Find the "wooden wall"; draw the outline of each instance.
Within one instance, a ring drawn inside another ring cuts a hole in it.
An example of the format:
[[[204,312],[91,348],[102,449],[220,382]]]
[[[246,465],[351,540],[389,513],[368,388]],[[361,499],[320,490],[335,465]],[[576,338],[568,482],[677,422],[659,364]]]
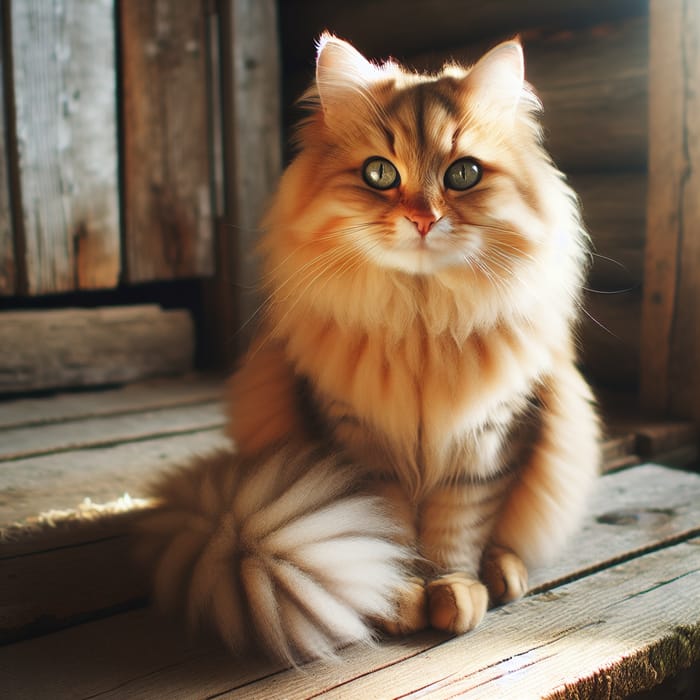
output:
[[[648,10],[646,0],[586,1],[521,3],[510,0],[465,3],[454,0],[431,2],[396,0],[331,4],[316,0],[292,0],[280,4],[285,94],[288,121],[294,118],[293,102],[313,74],[314,38],[325,28],[349,40],[369,56],[382,59],[390,55],[419,69],[437,69],[450,57],[470,64],[492,45],[519,32],[524,43],[527,76],[543,100],[547,144],[560,168],[567,174],[580,195],[584,216],[593,240],[595,255],[588,282],[587,311],[582,330],[583,358],[593,379],[608,386],[636,390],[639,380],[639,347],[644,259],[647,176]]]
[[[2,100],[0,139],[0,295],[39,295],[90,289],[111,289],[119,284],[209,275],[214,271],[212,168],[207,30],[213,3],[203,0],[183,3],[173,0],[10,0],[2,3],[0,43],[3,68],[0,89]]]

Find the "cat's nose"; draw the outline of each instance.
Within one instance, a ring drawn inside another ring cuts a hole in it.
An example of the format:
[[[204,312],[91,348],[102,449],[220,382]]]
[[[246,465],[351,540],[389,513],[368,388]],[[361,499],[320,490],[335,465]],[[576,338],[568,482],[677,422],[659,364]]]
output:
[[[414,223],[421,237],[425,237],[439,217],[430,211],[415,211],[407,214],[406,218],[413,223]]]

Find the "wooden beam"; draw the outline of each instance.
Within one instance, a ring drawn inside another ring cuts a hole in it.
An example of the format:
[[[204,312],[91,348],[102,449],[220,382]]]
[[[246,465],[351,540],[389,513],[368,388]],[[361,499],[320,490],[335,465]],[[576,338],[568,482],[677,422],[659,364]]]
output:
[[[222,95],[223,149],[225,178],[224,212],[217,229],[217,277],[205,286],[205,333],[209,365],[229,367],[238,352],[245,347],[259,299],[257,292],[259,284],[256,254],[260,219],[281,172],[280,74],[277,21],[277,3],[273,0],[221,0],[217,3],[220,31]]]
[[[176,310],[165,311],[154,305],[42,311],[7,311],[2,314],[3,341],[0,345],[0,393],[33,391],[72,386],[89,386],[121,383],[147,377],[183,373],[192,369],[194,350],[193,323],[188,311]]]
[[[127,279],[132,282],[210,275],[213,271],[212,184],[211,180],[207,78],[206,1],[181,2],[177,0],[124,0],[119,3],[123,102],[123,138],[125,239]]]
[[[16,289],[16,277],[13,232],[9,186],[9,154],[6,139],[6,93],[4,85],[4,79],[6,68],[5,61],[8,39],[2,8],[0,8],[0,150],[0,295],[12,295]]]
[[[115,38],[112,0],[58,0],[48,3],[38,0],[11,0],[12,88],[14,92],[18,169],[17,215],[21,218],[23,267],[26,271],[26,293],[35,294],[90,288],[109,288],[116,285],[120,268],[116,136],[116,99]]]
[[[700,255],[700,100],[700,5],[692,0],[652,0],[650,6],[651,32],[650,38],[649,115],[649,186],[647,202],[647,230],[641,350],[641,400],[645,409],[652,413],[700,420]]]

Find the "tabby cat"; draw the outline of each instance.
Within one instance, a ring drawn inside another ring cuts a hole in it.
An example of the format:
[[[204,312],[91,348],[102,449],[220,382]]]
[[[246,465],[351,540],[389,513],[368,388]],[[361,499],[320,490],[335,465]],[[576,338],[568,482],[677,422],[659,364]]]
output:
[[[343,644],[373,640],[377,630],[402,635],[429,626],[460,635],[478,624],[488,607],[521,597],[527,590],[527,568],[555,554],[579,521],[599,467],[599,430],[591,393],[575,366],[574,328],[579,311],[587,242],[574,194],[543,148],[538,100],[524,79],[523,53],[518,39],[498,45],[470,68],[447,64],[438,75],[416,74],[392,62],[371,63],[347,43],[325,33],[319,41],[315,83],[302,99],[309,112],[297,131],[297,155],[285,173],[265,219],[262,246],[266,300],[259,332],[230,385],[230,433],[237,451],[209,456],[162,480],[156,491],[163,508],[147,523],[155,566],[155,594],[164,606],[184,606],[192,623],[213,625],[234,651],[254,645],[290,663],[334,655]]]

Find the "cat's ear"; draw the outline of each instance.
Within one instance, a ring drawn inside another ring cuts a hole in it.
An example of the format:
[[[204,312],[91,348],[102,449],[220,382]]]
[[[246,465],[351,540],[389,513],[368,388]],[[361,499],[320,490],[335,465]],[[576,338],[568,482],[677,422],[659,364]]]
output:
[[[520,40],[516,38],[499,44],[488,52],[472,67],[465,81],[472,100],[487,105],[495,107],[506,114],[514,114],[520,100],[528,94],[524,79],[524,58]]]
[[[379,67],[367,60],[364,56],[348,43],[326,32],[319,38],[317,45],[316,82],[322,107],[325,113],[330,116],[339,111],[347,108],[347,100],[352,93],[365,92],[370,85],[380,77],[381,73]]]

